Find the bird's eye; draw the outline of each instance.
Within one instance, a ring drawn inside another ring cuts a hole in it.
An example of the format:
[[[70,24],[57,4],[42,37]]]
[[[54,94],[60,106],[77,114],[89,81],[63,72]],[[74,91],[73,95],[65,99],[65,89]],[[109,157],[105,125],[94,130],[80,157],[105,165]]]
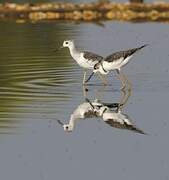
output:
[[[67,131],[68,130],[68,126],[66,126]]]
[[[68,44],[68,42],[64,43],[67,44]]]

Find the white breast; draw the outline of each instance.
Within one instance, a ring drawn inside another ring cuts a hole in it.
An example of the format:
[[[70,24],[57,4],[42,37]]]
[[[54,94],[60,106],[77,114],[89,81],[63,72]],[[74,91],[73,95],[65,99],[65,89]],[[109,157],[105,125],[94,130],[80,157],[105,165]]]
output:
[[[106,121],[109,119],[113,119],[115,123],[116,122],[120,122],[118,123],[123,124],[124,123],[122,119],[119,117],[118,113],[112,112],[107,112],[103,114],[103,120]]]
[[[126,115],[119,112],[120,113],[110,111],[103,114],[103,120],[105,121],[109,119],[113,119],[114,122],[119,122],[117,123],[124,124],[125,123],[129,125],[133,125],[132,124]]]
[[[129,55],[126,59],[125,58],[121,64],[121,67],[126,65],[132,57],[134,55],[130,56]]]
[[[88,69],[93,69],[93,68],[96,63],[95,61],[89,60],[84,58],[83,53],[80,54],[80,59],[78,63],[81,67]]]
[[[74,60],[78,63],[80,60],[80,53],[76,52],[75,52],[71,50],[70,53]]]
[[[74,116],[76,116],[76,118],[84,118],[85,113],[90,112],[88,111],[92,111],[92,108],[90,104],[88,103],[82,103],[82,105],[81,103],[73,113]]]
[[[111,62],[104,61],[103,64],[104,69],[108,71],[118,69],[125,65],[129,62],[129,59],[133,56],[130,56],[125,59],[122,57],[115,61]]]
[[[78,64],[80,66],[86,69],[93,69],[94,66],[96,62],[92,61],[93,60],[88,60],[83,57],[83,53],[78,53],[80,54],[72,54],[73,59],[75,59],[75,60]]]

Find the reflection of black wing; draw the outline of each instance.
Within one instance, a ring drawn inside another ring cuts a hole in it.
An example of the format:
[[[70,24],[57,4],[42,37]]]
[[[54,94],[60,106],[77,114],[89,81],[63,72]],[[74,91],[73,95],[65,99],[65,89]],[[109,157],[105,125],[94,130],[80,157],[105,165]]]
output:
[[[135,132],[137,133],[146,134],[141,130],[139,129],[135,126],[131,124],[126,123],[128,122],[123,121],[122,123],[117,121],[118,120],[110,119],[105,120],[107,121],[103,121],[105,122],[111,126],[115,128],[124,129],[130,130]]]
[[[94,53],[85,51],[86,52],[82,52],[84,53],[83,56],[84,58],[90,61],[95,61],[99,62],[99,61],[103,60],[103,57],[99,55],[95,54]]]
[[[85,111],[84,118],[91,118],[96,116],[96,112],[95,114],[94,110],[90,110],[86,112]]]
[[[137,48],[131,49],[124,51],[122,51],[116,52],[108,56],[104,59],[104,61],[111,62],[118,60],[121,58],[125,59],[130,56],[132,55],[139,50],[145,47],[146,46],[148,45],[144,45],[142,46]]]
[[[109,108],[117,108],[123,105],[119,103],[103,103],[103,105],[108,107]]]

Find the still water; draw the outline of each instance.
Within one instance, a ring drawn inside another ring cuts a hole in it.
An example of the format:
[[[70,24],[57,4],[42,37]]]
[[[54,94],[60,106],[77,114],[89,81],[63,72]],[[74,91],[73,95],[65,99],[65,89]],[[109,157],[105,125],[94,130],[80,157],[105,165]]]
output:
[[[86,23],[79,24],[69,23],[48,23],[48,22],[33,24],[29,23],[21,24],[16,24],[12,22],[1,22],[0,25],[0,56],[0,133],[0,175],[2,180],[23,180],[86,179],[141,179],[169,179],[168,166],[169,168],[169,143],[168,139],[169,135],[169,113],[168,109],[169,105],[169,53],[168,49],[169,45],[169,37],[168,24],[145,23],[141,24],[136,24],[116,22],[110,22],[104,23],[100,26],[96,24]],[[103,87],[95,76],[87,87],[88,90],[84,96],[82,85],[81,86],[83,72],[73,60],[70,56],[67,49],[63,49],[59,52],[52,51],[60,46],[65,39],[74,39],[78,48],[91,51],[99,54],[105,56],[113,52],[123,49],[133,48],[147,43],[150,45],[139,52],[123,70],[132,83],[132,88],[131,95],[122,110],[122,113],[127,114],[135,125],[148,134],[146,135],[137,134],[130,131],[116,129],[103,122],[101,118],[87,118],[76,123],[74,131],[70,133],[65,133],[60,125],[56,120],[59,119],[64,123],[68,123],[71,114],[80,104],[84,103],[86,97],[92,101],[96,98],[105,103],[120,103],[122,95],[119,90],[120,84],[114,72],[108,76],[109,86]]]

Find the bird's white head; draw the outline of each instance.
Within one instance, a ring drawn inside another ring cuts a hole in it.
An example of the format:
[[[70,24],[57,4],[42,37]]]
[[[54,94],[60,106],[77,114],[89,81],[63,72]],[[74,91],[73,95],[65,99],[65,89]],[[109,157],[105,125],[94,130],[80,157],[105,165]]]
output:
[[[110,71],[106,71],[103,67],[103,66],[101,62],[99,62],[95,64],[94,67],[93,72],[96,73],[98,72],[104,75],[108,74],[109,72]]]
[[[73,130],[73,126],[70,124],[64,124],[63,127],[65,132],[72,132]]]
[[[70,123],[68,124],[64,124],[62,121],[58,120],[57,119],[58,124],[62,126],[65,132],[72,132],[74,127],[74,125]]]
[[[74,47],[74,41],[72,40],[65,40],[63,43],[63,47],[67,47],[70,48]]]

